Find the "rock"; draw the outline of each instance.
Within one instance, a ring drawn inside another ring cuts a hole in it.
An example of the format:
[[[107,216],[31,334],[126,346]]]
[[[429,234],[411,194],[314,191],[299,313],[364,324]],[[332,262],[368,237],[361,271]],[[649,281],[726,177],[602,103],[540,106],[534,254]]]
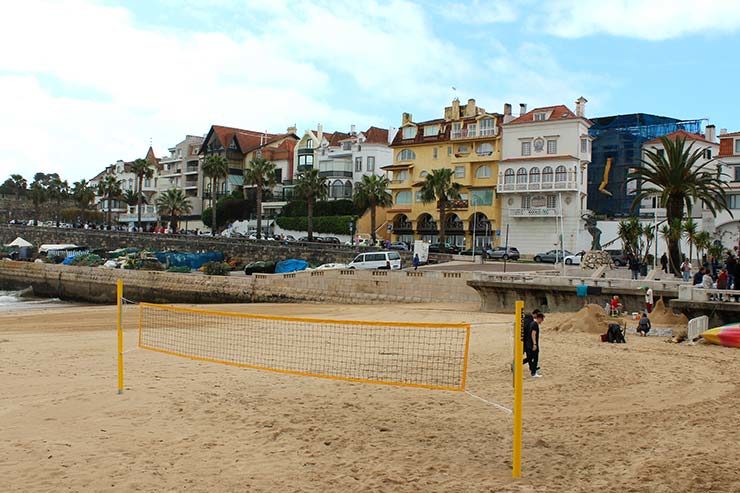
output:
[[[611,256],[608,252],[601,250],[597,251],[589,251],[583,255],[580,265],[582,270],[595,270],[602,266],[607,266],[612,268],[613,264]]]

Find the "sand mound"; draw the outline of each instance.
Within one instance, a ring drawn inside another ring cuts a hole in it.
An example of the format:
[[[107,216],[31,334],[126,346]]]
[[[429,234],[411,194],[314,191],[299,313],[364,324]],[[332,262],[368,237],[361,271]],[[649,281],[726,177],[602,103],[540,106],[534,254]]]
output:
[[[668,326],[672,328],[681,328],[679,327],[687,328],[688,320],[686,316],[682,314],[676,314],[668,307],[666,307],[662,298],[660,298],[651,312],[648,317],[653,325],[662,326]]]
[[[601,334],[606,333],[608,326],[609,320],[602,306],[594,304],[588,304],[578,312],[570,316],[560,323],[552,327],[553,330],[567,332],[584,332],[596,334]]]

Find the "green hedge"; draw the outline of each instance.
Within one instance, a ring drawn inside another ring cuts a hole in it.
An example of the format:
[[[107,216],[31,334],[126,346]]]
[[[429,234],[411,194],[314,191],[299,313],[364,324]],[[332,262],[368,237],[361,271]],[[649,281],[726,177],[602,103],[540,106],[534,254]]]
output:
[[[230,197],[220,199],[217,203],[217,217],[218,227],[224,226],[228,223],[238,220],[247,219],[251,213],[255,210],[255,205],[253,201]],[[201,221],[208,227],[211,228],[212,214],[212,209],[209,207],[202,211]]]
[[[312,223],[314,233],[320,233],[325,234],[327,233],[349,235],[349,223],[354,221],[354,216],[350,215],[339,215],[337,216],[325,216],[313,217]],[[281,217],[276,218],[277,224],[283,229],[295,231],[307,231],[307,217]]]
[[[316,202],[313,212],[314,217],[325,216],[347,216],[360,215],[356,209],[352,200],[345,199],[326,201]],[[305,201],[299,200],[294,200],[285,205],[282,210],[281,216],[290,217],[296,217],[307,216],[307,205]]]

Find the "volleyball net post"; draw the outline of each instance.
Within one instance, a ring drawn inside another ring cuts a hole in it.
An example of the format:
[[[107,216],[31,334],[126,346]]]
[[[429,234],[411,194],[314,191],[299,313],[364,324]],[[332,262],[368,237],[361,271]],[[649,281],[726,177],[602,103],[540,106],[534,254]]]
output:
[[[512,479],[519,479],[521,475],[522,435],[522,416],[523,372],[522,356],[523,352],[523,330],[522,321],[524,301],[516,301],[515,308],[514,351],[514,359],[513,363],[514,371],[514,394],[513,417],[512,469]]]
[[[116,319],[117,327],[117,353],[118,373],[117,377],[118,383],[118,393],[119,395],[123,393],[124,380],[123,371],[124,371],[123,356],[123,341],[122,318],[123,288],[123,283],[122,279],[117,279],[116,287],[117,291],[116,297],[117,307]]]

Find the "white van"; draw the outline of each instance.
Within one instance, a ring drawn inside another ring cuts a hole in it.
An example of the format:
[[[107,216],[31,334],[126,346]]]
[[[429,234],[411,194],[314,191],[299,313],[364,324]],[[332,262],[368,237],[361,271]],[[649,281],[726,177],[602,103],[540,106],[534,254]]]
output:
[[[348,265],[349,269],[367,270],[378,269],[385,269],[389,263],[392,270],[401,270],[401,258],[398,251],[384,251],[382,252],[371,252],[360,254]]]

